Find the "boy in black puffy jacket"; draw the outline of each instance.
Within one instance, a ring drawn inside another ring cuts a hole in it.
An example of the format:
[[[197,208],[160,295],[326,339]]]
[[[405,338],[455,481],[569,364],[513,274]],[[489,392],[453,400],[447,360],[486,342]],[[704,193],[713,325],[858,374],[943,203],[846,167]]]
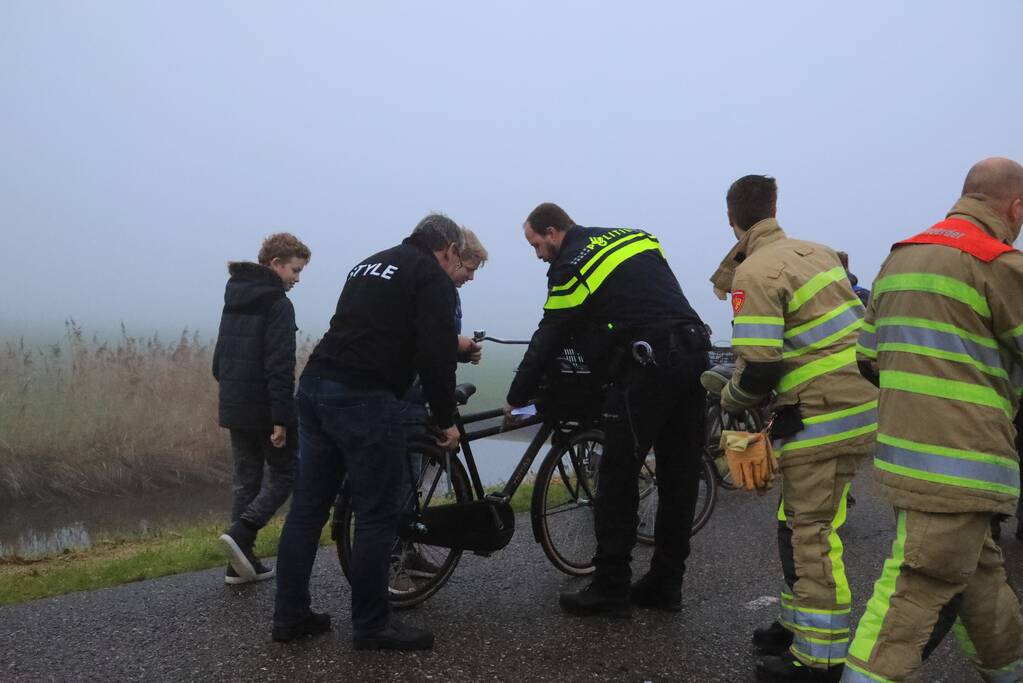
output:
[[[252,551],[256,536],[290,495],[295,477],[298,436],[294,399],[296,332],[294,308],[286,294],[297,282],[311,255],[309,248],[290,233],[277,233],[264,239],[257,262],[231,262],[228,266],[230,277],[225,289],[225,300],[213,362],[213,373],[219,384],[219,425],[230,430],[234,461],[232,527],[220,537],[231,553],[225,579],[226,584],[237,584],[273,578],[274,570],[263,565]]]

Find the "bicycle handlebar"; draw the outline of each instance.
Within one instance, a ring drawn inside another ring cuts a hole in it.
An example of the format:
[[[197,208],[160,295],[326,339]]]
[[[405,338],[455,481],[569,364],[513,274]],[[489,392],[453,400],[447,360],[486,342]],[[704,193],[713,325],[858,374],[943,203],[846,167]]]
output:
[[[487,335],[485,330],[474,330],[472,340],[477,343],[484,341],[489,341],[500,344],[515,345],[527,345],[531,342],[528,340],[523,340],[507,339],[489,336]]]

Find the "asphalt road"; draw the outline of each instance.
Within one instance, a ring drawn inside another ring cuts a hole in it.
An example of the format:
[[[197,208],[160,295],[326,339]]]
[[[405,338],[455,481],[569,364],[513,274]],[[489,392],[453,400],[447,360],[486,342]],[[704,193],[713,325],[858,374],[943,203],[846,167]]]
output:
[[[557,605],[558,591],[583,584],[554,570],[529,532],[528,519],[520,517],[518,533],[510,546],[488,559],[466,554],[451,581],[423,606],[402,614],[409,622],[435,629],[437,645],[426,653],[353,652],[349,627],[349,593],[331,548],[322,548],[312,577],[314,605],[333,614],[335,629],[325,636],[288,645],[273,644],[268,636],[274,586],[270,583],[229,588],[222,583],[222,570],[211,570],[0,608],[0,680],[173,680],[178,681],[375,680],[752,681],[756,658],[748,642],[753,628],[773,620],[777,607],[773,600],[781,581],[774,543],[773,516],[776,494],[760,498],[740,492],[723,492],[713,519],[696,538],[684,587],[684,610],[679,614],[639,611],[632,620],[578,619],[562,614]],[[892,515],[863,474],[853,486],[859,502],[851,511],[846,530],[847,563],[858,617],[889,548],[893,532]],[[950,636],[921,671],[920,681],[980,681]],[[1003,546],[1010,576],[1023,578],[1023,544],[1013,538],[1014,522],[1008,522]],[[636,562],[641,571],[648,554],[640,549]]]

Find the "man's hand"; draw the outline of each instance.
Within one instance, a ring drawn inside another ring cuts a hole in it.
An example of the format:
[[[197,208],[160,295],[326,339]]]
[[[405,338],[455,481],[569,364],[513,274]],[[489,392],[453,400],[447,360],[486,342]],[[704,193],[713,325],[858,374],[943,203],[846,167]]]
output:
[[[470,338],[463,336],[458,336],[458,357],[461,362],[469,362],[473,364],[479,364],[482,356],[482,347],[476,342]]]
[[[457,426],[453,425],[443,430],[442,430],[440,435],[435,439],[438,446],[447,451],[453,451],[458,447],[460,436]]]
[[[273,431],[270,438],[273,447],[278,448],[283,448],[286,441],[286,427],[282,425],[274,425]]]

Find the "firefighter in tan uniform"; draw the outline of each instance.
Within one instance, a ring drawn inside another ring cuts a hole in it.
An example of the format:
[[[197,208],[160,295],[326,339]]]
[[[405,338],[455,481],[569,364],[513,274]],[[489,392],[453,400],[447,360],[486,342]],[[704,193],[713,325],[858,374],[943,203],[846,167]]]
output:
[[[873,450],[877,411],[877,391],[856,369],[855,346],[864,311],[835,252],[824,245],[787,238],[775,219],[777,190],[774,178],[747,175],[732,184],[727,196],[729,220],[739,240],[711,280],[719,292],[731,291],[734,314],[732,347],[737,357],[737,370],[722,392],[722,407],[734,414],[769,401],[774,420],[770,437],[783,475],[778,538],[784,577],[779,618],[772,626],[754,631],[754,645],[765,657],[756,667],[762,680],[797,681],[837,681],[846,658],[850,625],[851,594],[845,574],[839,529],[845,521],[848,489],[859,462]]]
[[[1023,624],[1016,595],[1007,583],[1001,552],[991,538],[990,521],[995,513],[1013,513],[1019,493],[1019,457],[1015,447],[1013,422],[1023,384],[1023,254],[1011,247],[1023,224],[1023,166],[999,157],[978,163],[969,171],[961,198],[942,222],[894,246],[876,281],[857,350],[862,373],[879,383],[881,407],[874,464],[883,490],[897,512],[896,538],[851,644],[843,682],[907,681],[920,664],[921,652],[942,607],[958,602],[956,634],[985,681],[1007,683],[1023,680]]]

